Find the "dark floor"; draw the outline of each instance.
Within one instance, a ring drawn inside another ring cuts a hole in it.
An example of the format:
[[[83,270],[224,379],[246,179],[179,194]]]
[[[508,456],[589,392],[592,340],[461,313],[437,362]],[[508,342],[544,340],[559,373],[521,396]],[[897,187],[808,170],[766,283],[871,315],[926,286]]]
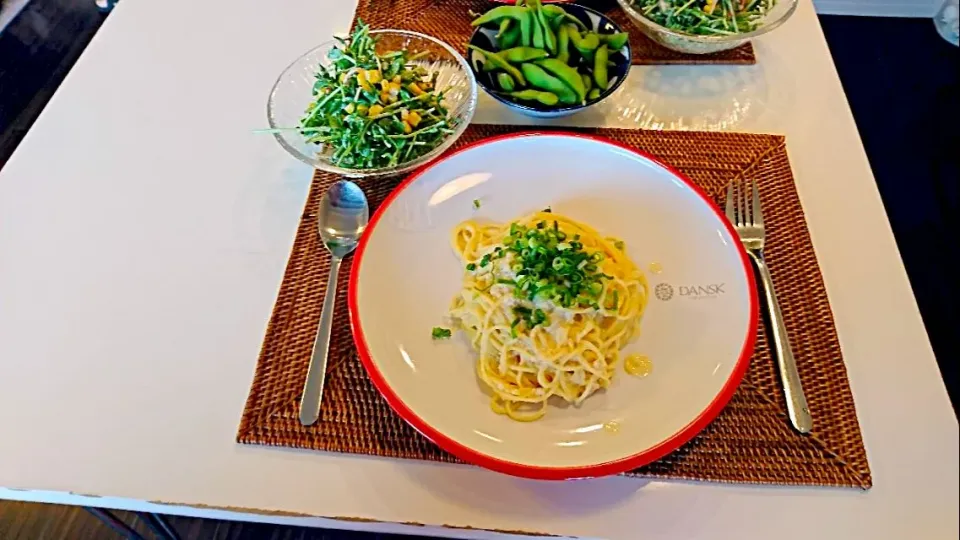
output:
[[[82,508],[67,506],[0,501],[0,540],[108,540],[123,539],[123,535],[107,526],[104,522]],[[166,516],[165,520],[181,540],[420,540],[428,537],[394,535],[326,530],[273,525]],[[174,537],[158,534],[159,528],[151,528],[144,517],[131,512],[115,511],[111,514],[119,519],[136,534],[146,540],[175,540]],[[132,539],[141,540],[136,536],[127,536]]]
[[[823,16],[820,20],[849,101],[924,322],[955,410],[960,400],[957,359],[960,352],[960,247],[960,124],[958,120],[960,93],[958,86],[959,49],[943,40],[929,19],[870,18]]]
[[[960,180],[958,144],[958,49],[941,40],[929,19],[885,19],[824,16],[821,21],[862,138],[923,318],[955,408],[960,399],[957,359],[960,348],[960,280],[960,244],[957,240],[960,229]],[[0,36],[0,162],[2,166],[107,15],[98,12],[92,0],[34,0]],[[0,501],[0,539],[120,538],[117,534],[92,515],[79,508]],[[325,539],[378,540],[400,537],[170,517],[170,521],[181,537],[189,539]],[[117,512],[118,517],[147,538],[153,537],[143,520],[132,513]]]

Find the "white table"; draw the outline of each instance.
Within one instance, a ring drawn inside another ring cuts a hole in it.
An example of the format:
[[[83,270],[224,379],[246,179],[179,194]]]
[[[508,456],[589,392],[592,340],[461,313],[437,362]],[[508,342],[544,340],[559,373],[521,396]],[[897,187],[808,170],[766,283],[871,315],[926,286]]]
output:
[[[836,320],[875,480],[871,491],[804,488],[763,488],[614,478],[564,483],[523,481],[470,467],[236,445],[235,433],[311,175],[270,138],[250,133],[265,124],[265,99],[275,77],[292,58],[350,24],[353,4],[343,0],[216,0],[171,2],[126,0],[112,14],[0,175],[0,498],[119,508],[229,519],[467,537],[502,537],[496,531],[612,538],[886,538],[958,538],[958,429],[837,75],[809,0],[804,0],[791,22],[756,43],[759,62],[755,67],[636,67],[618,99],[633,104],[620,114],[611,107],[568,120],[589,125],[724,129],[784,133]],[[484,96],[475,122],[521,122]]]

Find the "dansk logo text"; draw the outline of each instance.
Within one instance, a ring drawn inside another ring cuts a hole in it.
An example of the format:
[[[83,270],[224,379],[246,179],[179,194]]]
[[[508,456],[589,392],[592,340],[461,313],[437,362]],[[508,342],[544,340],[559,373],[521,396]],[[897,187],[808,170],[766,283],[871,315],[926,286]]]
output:
[[[724,289],[725,283],[721,283],[717,284],[700,285],[682,286],[678,286],[678,294],[682,297],[709,297],[724,294]]]

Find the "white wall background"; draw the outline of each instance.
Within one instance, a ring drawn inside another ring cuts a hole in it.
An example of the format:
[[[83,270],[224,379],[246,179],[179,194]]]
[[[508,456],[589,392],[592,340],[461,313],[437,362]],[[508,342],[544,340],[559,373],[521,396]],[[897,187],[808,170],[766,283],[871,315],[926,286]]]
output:
[[[873,16],[906,17],[933,17],[942,0],[813,0],[818,14]]]

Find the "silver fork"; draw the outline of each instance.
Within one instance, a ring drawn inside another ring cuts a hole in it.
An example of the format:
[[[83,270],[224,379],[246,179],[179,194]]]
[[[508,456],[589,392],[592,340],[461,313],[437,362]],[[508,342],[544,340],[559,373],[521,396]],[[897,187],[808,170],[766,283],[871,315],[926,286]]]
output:
[[[726,204],[726,216],[733,225],[748,254],[756,266],[760,279],[767,311],[769,316],[777,362],[786,399],[788,415],[794,428],[801,433],[808,433],[812,428],[812,420],[798,373],[796,363],[776,295],[772,279],[763,256],[765,237],[765,229],[757,185],[755,181],[750,181],[750,191],[752,191],[752,201],[748,204],[748,187],[734,182],[728,186]]]

